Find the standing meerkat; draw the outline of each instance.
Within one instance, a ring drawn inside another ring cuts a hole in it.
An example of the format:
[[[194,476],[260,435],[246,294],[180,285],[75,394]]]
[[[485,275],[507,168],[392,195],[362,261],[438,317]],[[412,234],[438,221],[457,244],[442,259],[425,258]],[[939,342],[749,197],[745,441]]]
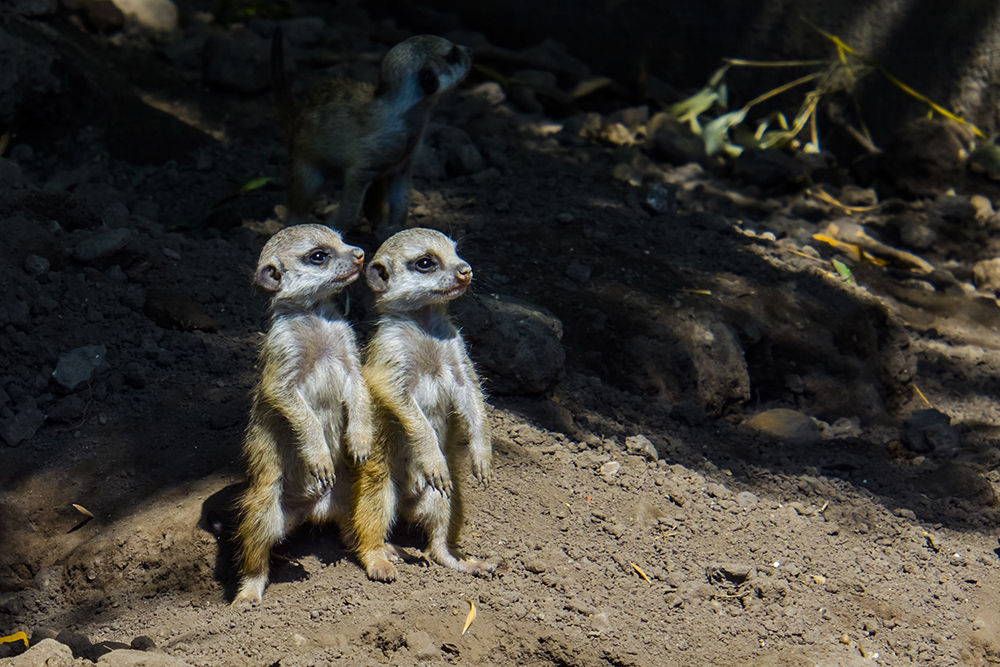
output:
[[[251,413],[242,451],[247,469],[247,486],[239,499],[238,539],[241,555],[241,583],[234,604],[258,604],[268,580],[270,550],[300,523],[336,521],[345,537],[350,531],[350,497],[353,477],[345,457],[345,448],[356,461],[366,460],[372,448],[372,405],[361,374],[361,364],[353,331],[330,299],[360,275],[364,257],[362,249],[345,244],[338,233],[323,225],[309,224],[285,228],[273,236],[262,249],[255,276],[256,283],[273,294],[270,306],[270,327],[260,350],[261,375],[253,393]]]
[[[471,69],[472,50],[439,37],[426,35],[412,37],[393,47],[381,62],[377,86],[339,77],[321,84],[298,111],[285,75],[282,32],[277,29],[272,40],[272,73],[276,102],[288,139],[287,199],[292,222],[300,222],[310,213],[314,198],[328,176],[340,173],[345,187],[335,219],[326,221],[345,233],[355,226],[362,207],[373,229],[387,218],[389,230],[401,230],[406,219],[411,193],[411,163],[431,113],[441,96],[462,81]]]
[[[396,554],[385,538],[398,517],[416,523],[427,532],[429,557],[444,566],[468,573],[490,572],[495,566],[464,556],[457,548],[464,517],[460,475],[468,450],[475,479],[485,484],[491,475],[491,439],[481,387],[461,336],[446,314],[447,302],[463,294],[472,281],[472,268],[456,254],[454,241],[440,232],[416,227],[393,235],[379,248],[366,271],[366,279],[375,296],[379,325],[367,349],[363,373],[375,407],[375,433],[371,457],[359,469],[353,497],[355,545],[359,559],[371,579],[391,582],[396,576],[396,568],[389,559]]]

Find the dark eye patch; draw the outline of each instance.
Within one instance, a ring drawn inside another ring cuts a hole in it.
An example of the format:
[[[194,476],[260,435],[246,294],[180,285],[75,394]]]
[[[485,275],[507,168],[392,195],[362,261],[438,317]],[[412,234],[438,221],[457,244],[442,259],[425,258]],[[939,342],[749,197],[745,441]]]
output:
[[[419,76],[419,82],[426,95],[430,95],[435,93],[438,91],[440,84],[439,79],[436,72],[429,68],[420,69]]]
[[[309,253],[306,260],[311,264],[316,265],[322,265],[330,257],[329,253],[321,249],[315,249]]]
[[[437,268],[437,263],[436,259],[430,256],[423,256],[414,261],[413,266],[418,272],[424,273],[428,273]]]
[[[445,58],[448,63],[453,65],[460,63],[461,55],[458,46],[453,46]]]

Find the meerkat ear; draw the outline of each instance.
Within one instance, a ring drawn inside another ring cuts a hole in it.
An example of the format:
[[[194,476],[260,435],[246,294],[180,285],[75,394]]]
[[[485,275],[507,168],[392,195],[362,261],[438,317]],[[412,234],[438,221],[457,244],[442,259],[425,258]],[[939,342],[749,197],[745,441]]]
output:
[[[432,95],[438,91],[440,84],[438,73],[428,66],[419,71],[419,82],[426,95]]]
[[[365,273],[367,282],[371,290],[377,293],[385,292],[388,288],[388,284],[390,276],[386,267],[381,262],[372,262],[367,268]]]
[[[256,283],[268,291],[278,291],[281,285],[281,272],[273,263],[269,263],[258,268],[255,278]]]

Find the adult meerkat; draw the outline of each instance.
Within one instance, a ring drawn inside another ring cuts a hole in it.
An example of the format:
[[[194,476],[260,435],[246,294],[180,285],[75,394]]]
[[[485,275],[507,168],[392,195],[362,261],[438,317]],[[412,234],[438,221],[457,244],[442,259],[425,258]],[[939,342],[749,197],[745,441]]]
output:
[[[387,217],[390,230],[401,230],[407,216],[411,190],[411,162],[432,110],[442,95],[463,80],[471,68],[472,50],[439,37],[426,35],[412,37],[393,47],[382,60],[376,86],[338,77],[319,86],[298,112],[285,76],[282,32],[277,29],[272,40],[272,75],[277,105],[288,139],[287,201],[293,222],[300,222],[310,213],[314,198],[328,175],[343,174],[344,190],[335,219],[326,221],[338,230],[347,231],[354,227],[362,207],[374,230]]]
[[[270,306],[270,327],[260,350],[261,375],[253,393],[251,413],[243,447],[248,485],[239,498],[238,540],[241,553],[241,585],[233,604],[258,604],[268,580],[269,555],[272,548],[300,523],[336,521],[344,536],[349,536],[352,477],[344,449],[357,461],[365,461],[371,450],[373,425],[370,398],[361,374],[361,364],[353,331],[330,299],[360,275],[365,253],[361,249],[344,243],[338,233],[323,225],[309,224],[285,228],[273,236],[262,249],[255,276],[256,283],[273,294]]]
[[[446,303],[466,292],[473,275],[471,267],[457,255],[454,242],[440,232],[416,227],[393,235],[379,248],[366,270],[366,279],[375,296],[375,307],[379,316],[377,330],[367,348],[363,374],[375,407],[375,433],[371,457],[359,469],[354,492],[354,526],[357,554],[370,579],[390,581],[396,578],[396,568],[390,560],[396,552],[385,540],[397,517],[416,523],[427,532],[429,557],[442,565],[468,573],[490,572],[495,566],[465,557],[457,548],[464,518],[460,473],[468,447],[474,478],[485,484],[491,475],[491,439],[481,387],[461,336],[446,314]]]

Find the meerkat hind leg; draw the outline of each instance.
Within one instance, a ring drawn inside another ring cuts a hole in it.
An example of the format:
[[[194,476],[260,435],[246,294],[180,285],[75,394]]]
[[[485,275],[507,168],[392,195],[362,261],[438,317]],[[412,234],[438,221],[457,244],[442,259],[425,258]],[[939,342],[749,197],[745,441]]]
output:
[[[271,549],[284,538],[289,529],[280,499],[282,486],[279,481],[268,485],[248,487],[240,504],[242,517],[239,525],[240,545],[242,560],[240,589],[232,604],[239,606],[259,604],[267,584]]]
[[[375,180],[369,188],[364,199],[363,209],[366,217],[370,225],[373,230],[384,222],[390,214],[390,209],[387,200],[387,186],[384,178],[380,178]]]
[[[357,555],[369,578],[378,581],[389,582],[396,579],[397,569],[392,561],[392,556],[397,554],[395,548],[387,545],[386,538],[396,512],[397,500],[391,479],[386,471],[371,472],[378,464],[370,463],[363,467],[356,484],[353,526]]]
[[[462,518],[460,492],[455,484],[451,495],[445,496],[438,491],[429,487],[425,489],[414,507],[413,520],[424,528],[428,537],[427,555],[434,561],[443,566],[468,574],[483,574],[491,572],[496,567],[489,563],[470,558],[457,548],[457,541]],[[453,509],[457,509],[457,524],[459,528],[455,528],[456,522],[452,517]]]

